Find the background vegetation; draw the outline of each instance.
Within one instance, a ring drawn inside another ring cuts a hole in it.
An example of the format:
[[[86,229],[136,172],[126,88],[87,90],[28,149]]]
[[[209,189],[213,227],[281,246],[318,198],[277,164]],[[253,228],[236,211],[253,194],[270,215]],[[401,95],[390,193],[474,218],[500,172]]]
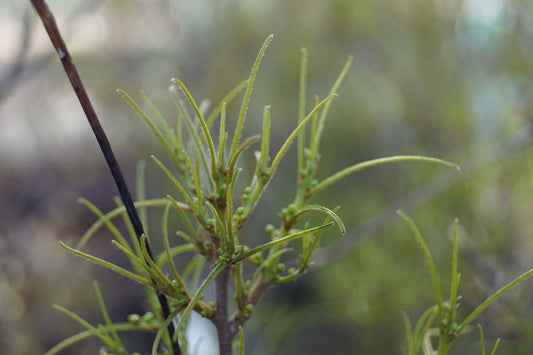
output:
[[[425,260],[404,223],[393,213],[398,206],[411,214],[427,240],[444,284],[449,276],[453,219],[460,218],[461,293],[465,296],[459,312],[465,314],[505,282],[531,267],[533,226],[531,222],[533,183],[531,115],[533,63],[531,49],[533,6],[526,1],[480,0],[283,0],[168,1],[50,1],[129,182],[133,185],[137,161],[162,152],[155,138],[113,90],[119,86],[132,94],[143,88],[169,118],[175,112],[167,92],[170,77],[177,77],[187,84],[193,95],[218,101],[225,92],[247,76],[261,41],[272,31],[276,36],[259,72],[245,129],[247,134],[260,132],[262,106],[272,104],[272,138],[275,151],[296,124],[299,55],[302,45],[309,49],[309,91],[325,97],[332,81],[350,54],[355,61],[332,108],[322,147],[321,171],[325,176],[355,162],[394,154],[417,154],[440,157],[461,164],[462,172],[416,163],[377,167],[344,180],[316,198],[325,206],[337,206],[349,232],[341,240],[332,229],[326,233],[313,270],[297,282],[273,288],[245,331],[247,348],[251,354],[331,354],[367,353],[402,354],[404,338],[400,310],[405,310],[414,321],[435,302]],[[74,245],[95,217],[76,201],[79,196],[87,197],[105,211],[113,208],[116,191],[81,111],[35,14],[30,13],[29,31],[23,32],[25,2],[0,3],[0,279],[0,350],[15,354],[39,354],[76,330],[73,322],[51,308],[52,303],[64,305],[96,323],[101,320],[90,280],[97,278],[114,320],[144,309],[137,284],[75,258],[58,246],[59,239]],[[501,336],[499,354],[532,353],[533,325],[532,282],[526,281],[480,316],[488,345]],[[293,172],[297,153],[294,146],[258,208],[272,211],[272,215],[255,213],[249,232],[258,239],[248,241],[251,246],[265,240],[264,224],[276,218],[275,211],[288,204],[296,178]],[[148,196],[158,197],[170,186],[152,162],[147,162]],[[479,334],[475,331],[458,338],[451,354],[480,353]],[[88,248],[94,254],[119,261],[121,256],[109,245],[110,236],[101,233]],[[72,354],[94,354],[99,344],[88,341],[83,348],[72,348]],[[192,327],[207,336],[201,344],[207,352],[210,340],[201,322]],[[149,348],[150,339],[137,336],[127,340]],[[160,214],[153,214],[149,229],[157,234]]]

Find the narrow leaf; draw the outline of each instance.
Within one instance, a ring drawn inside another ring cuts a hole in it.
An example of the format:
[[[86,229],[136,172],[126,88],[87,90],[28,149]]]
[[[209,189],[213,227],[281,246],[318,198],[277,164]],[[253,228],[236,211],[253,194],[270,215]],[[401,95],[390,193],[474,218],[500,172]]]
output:
[[[492,303],[505,294],[512,288],[520,283],[532,275],[533,275],[533,269],[530,269],[503,287],[487,299],[480,305],[468,316],[465,319],[459,326],[457,330],[457,333],[461,332],[464,328],[468,325],[485,309]]]
[[[250,76],[248,80],[247,86],[241,106],[240,112],[233,139],[230,152],[230,159],[232,159],[237,149],[241,135],[242,130],[250,99],[253,87],[258,70],[263,56],[268,46],[273,38],[272,34],[267,37],[262,46],[257,56],[251,72]]]
[[[417,161],[435,163],[460,170],[460,166],[441,159],[422,156],[390,156],[392,157],[379,158],[356,164],[346,168],[327,178],[317,185],[308,196],[309,197],[315,194],[335,182],[351,174],[364,169],[375,166],[388,163],[408,161]]]
[[[428,247],[421,235],[417,227],[410,217],[403,212],[398,209],[397,214],[404,219],[410,227],[414,235],[421,247],[426,257],[434,285],[435,293],[436,294],[439,317],[439,327],[443,322],[443,313],[442,296],[438,279],[435,266],[430,252]]]
[[[332,94],[323,100],[317,105],[314,108],[299,124],[293,131],[286,140],[278,152],[273,160],[271,167],[271,174],[273,175],[276,169],[282,158],[287,151],[290,146],[299,133],[305,126],[314,115],[319,110],[326,104],[336,97],[336,94]]]
[[[222,110],[223,106],[228,103],[240,92],[246,87],[248,83],[248,79],[247,79],[238,84],[235,88],[230,91],[218,104],[207,119],[207,123],[208,127],[212,127],[211,126],[218,115]]]
[[[216,165],[215,150],[213,140],[208,127],[199,108],[198,107],[189,91],[181,81],[175,78],[171,79],[171,81],[179,85],[179,86],[187,98],[191,106],[195,112],[197,117],[200,122],[205,138],[208,144],[208,147],[211,159],[211,171],[214,171],[216,169]]]
[[[285,243],[302,237],[310,233],[318,231],[322,229],[330,226],[334,224],[334,222],[331,222],[324,225],[307,229],[284,237],[274,240],[252,249],[242,254],[237,258],[236,262],[243,260],[257,253],[262,251]]]
[[[327,103],[320,116],[315,134],[314,139],[311,143],[311,159],[313,159],[317,156],[320,142],[325,123],[329,109],[331,103]],[[329,94],[331,95],[337,92],[349,69],[351,65],[352,61],[352,57],[350,56],[347,61],[345,65],[331,89]]]
[[[72,248],[61,242],[60,241],[60,245],[68,251],[87,260],[110,269],[129,278],[142,284],[148,287],[153,288],[153,284],[147,279],[141,276],[131,272],[116,265],[99,258],[93,256],[82,252],[73,248]]]
[[[180,332],[183,327],[184,327],[184,323],[188,320],[189,316],[197,302],[198,302],[203,295],[207,287],[214,279],[227,265],[223,263],[218,263],[211,271],[201,284],[197,291],[192,298],[183,312],[178,323],[174,337],[173,341],[177,341],[177,336]]]
[[[312,211],[316,211],[324,213],[329,216],[334,220],[337,225],[339,229],[341,234],[343,235],[346,233],[346,229],[342,221],[338,215],[336,213],[329,209],[323,206],[319,205],[310,205],[304,207],[297,212],[294,216],[295,217],[299,216],[305,213]]]
[[[103,297],[99,287],[96,281],[94,281],[93,284],[97,297],[100,308],[107,325],[107,327],[111,333],[116,343],[116,345],[120,346],[121,349],[124,349],[124,346],[120,340],[111,320],[103,299]],[[103,328],[105,331],[106,327]]]

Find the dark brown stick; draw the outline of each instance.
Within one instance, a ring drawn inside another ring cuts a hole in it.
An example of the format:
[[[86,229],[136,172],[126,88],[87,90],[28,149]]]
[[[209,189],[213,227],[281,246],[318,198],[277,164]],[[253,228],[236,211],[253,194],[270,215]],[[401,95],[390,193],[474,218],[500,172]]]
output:
[[[114,155],[110,144],[98,118],[67,48],[60,33],[53,15],[44,0],[31,0],[32,4],[40,17],[54,47],[63,65],[67,75],[78,98],[96,138],[110,170],[136,234],[140,244],[141,242],[141,237],[144,233],[142,224],[133,203],[132,198],[118,163]],[[163,294],[159,293],[157,295],[162,311],[163,318],[166,319],[170,315],[170,311],[167,299]],[[178,342],[173,343],[173,354],[178,355],[182,354]],[[145,246],[150,259],[154,260],[150,245],[145,237]],[[168,329],[171,340],[174,335],[175,331],[173,323],[171,322]]]
[[[230,323],[228,320],[227,298],[228,292],[229,268],[225,268],[215,279],[215,286],[216,310],[215,317],[213,320],[217,332],[219,344],[219,351],[220,355],[232,355],[232,343],[233,335],[230,328]]]

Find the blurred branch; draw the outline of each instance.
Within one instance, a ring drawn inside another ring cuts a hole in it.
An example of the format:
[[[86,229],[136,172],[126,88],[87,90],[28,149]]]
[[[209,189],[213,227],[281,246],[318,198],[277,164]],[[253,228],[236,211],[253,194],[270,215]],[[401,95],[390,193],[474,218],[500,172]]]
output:
[[[16,86],[20,82],[21,78],[36,78],[32,74],[41,70],[53,58],[53,54],[47,53],[26,62],[32,40],[32,35],[33,19],[31,15],[31,8],[29,5],[25,10],[22,19],[22,24],[23,32],[21,37],[19,49],[12,62],[5,71],[5,73],[0,79],[0,104]],[[103,0],[88,0],[80,3],[75,7],[67,17],[68,22],[85,13],[89,13],[97,9]]]
[[[27,56],[31,39],[31,31],[32,23],[30,13],[30,7],[28,6],[24,11],[22,22],[22,30],[23,28],[19,49],[10,67],[6,70],[6,74],[0,79],[0,102],[3,100],[16,84],[23,70],[25,60]]]

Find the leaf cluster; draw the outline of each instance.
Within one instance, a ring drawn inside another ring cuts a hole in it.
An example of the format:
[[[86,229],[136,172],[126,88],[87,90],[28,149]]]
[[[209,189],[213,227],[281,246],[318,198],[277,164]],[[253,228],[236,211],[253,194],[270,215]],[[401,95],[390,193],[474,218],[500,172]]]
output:
[[[443,355],[447,354],[452,343],[461,333],[465,331],[483,310],[524,280],[533,275],[533,268],[527,271],[498,290],[478,306],[462,321],[457,321],[457,312],[459,308],[459,301],[461,297],[457,294],[461,275],[458,271],[458,219],[454,223],[454,228],[451,279],[449,300],[444,302],[442,293],[434,262],[430,251],[418,228],[410,217],[402,211],[398,211],[399,216],[406,221],[423,251],[426,259],[433,283],[437,304],[426,311],[420,318],[414,330],[406,314],[402,314],[406,330],[408,355],[418,355],[422,349],[428,355],[434,354]],[[436,336],[438,340],[438,348],[434,350],[430,338],[431,336]],[[482,354],[485,355],[484,334],[480,325],[480,330],[482,346]],[[491,353],[495,354],[499,341],[498,339]],[[437,321],[437,328],[431,329],[436,317]]]
[[[99,218],[74,248],[61,244],[69,252],[112,270],[139,283],[145,288],[152,312],[142,317],[133,314],[126,323],[111,323],[97,287],[97,294],[106,324],[95,327],[66,309],[58,308],[85,326],[87,330],[64,341],[47,354],[52,354],[75,342],[90,336],[99,337],[108,351],[115,354],[127,353],[117,335],[118,331],[140,330],[156,333],[151,354],[166,354],[172,347],[172,341],[179,340],[183,352],[188,353],[185,334],[189,316],[193,311],[213,321],[217,327],[227,327],[231,339],[240,332],[242,352],[242,328],[252,315],[254,308],[273,285],[292,281],[306,272],[324,229],[335,224],[343,235],[346,228],[337,213],[338,208],[329,208],[309,201],[318,193],[340,179],[368,167],[397,161],[416,161],[431,162],[457,168],[454,164],[438,159],[418,156],[397,156],[372,160],[348,167],[324,179],[318,179],[317,174],[320,161],[320,143],[331,104],[347,73],[352,61],[350,57],[327,95],[322,99],[316,96],[310,108],[306,101],[307,50],[301,50],[299,105],[297,124],[277,152],[270,152],[270,133],[271,119],[270,106],[264,106],[261,134],[247,138],[241,137],[256,77],[264,54],[272,39],[272,34],[263,42],[248,79],[238,84],[208,113],[207,105],[197,103],[183,82],[173,78],[170,93],[177,109],[174,128],[145,94],[140,93],[148,113],[130,96],[121,90],[117,91],[146,123],[161,143],[169,157],[170,165],[152,155],[154,162],[172,183],[175,189],[163,198],[145,199],[143,183],[139,184],[138,193],[140,200],[135,203],[146,227],[146,208],[163,207],[161,226],[164,250],[152,260],[146,248],[148,236],[143,235],[139,243],[123,206],[117,199],[117,208],[105,214],[87,200],[80,200]],[[293,202],[279,212],[278,228],[267,224],[268,240],[257,246],[250,246],[242,231],[294,140],[298,143],[298,173]],[[104,225],[114,236],[113,245],[128,257],[130,268],[123,267],[81,251],[87,242]],[[211,284],[228,271],[235,291],[232,315],[228,315],[226,302],[204,302],[204,293]],[[239,160],[244,152],[260,141],[253,177],[242,188],[236,189],[239,173]],[[242,93],[242,99],[233,135],[226,130],[227,106]],[[281,256],[292,250],[297,239],[301,242],[298,266],[287,270]],[[169,218],[180,218],[186,228],[175,233],[180,239],[170,239]],[[165,295],[170,301],[170,315],[163,320],[156,295]],[[184,253],[194,253],[191,261],[180,271],[174,259]],[[325,215],[322,224],[311,226],[305,219],[310,212]],[[117,228],[113,220],[120,216],[127,227],[130,240]],[[176,323],[175,339],[171,339],[165,330],[172,322]],[[244,276],[244,263],[255,269],[249,278]],[[218,133],[212,128],[218,119]],[[144,179],[141,165],[140,178]]]

